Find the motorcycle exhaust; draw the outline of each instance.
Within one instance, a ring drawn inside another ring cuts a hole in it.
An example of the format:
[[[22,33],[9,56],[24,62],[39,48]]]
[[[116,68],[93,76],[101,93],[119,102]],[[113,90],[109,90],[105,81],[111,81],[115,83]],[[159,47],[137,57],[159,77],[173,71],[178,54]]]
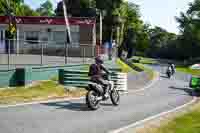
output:
[[[98,101],[104,100],[103,99],[102,95],[101,97],[98,97],[97,100]]]

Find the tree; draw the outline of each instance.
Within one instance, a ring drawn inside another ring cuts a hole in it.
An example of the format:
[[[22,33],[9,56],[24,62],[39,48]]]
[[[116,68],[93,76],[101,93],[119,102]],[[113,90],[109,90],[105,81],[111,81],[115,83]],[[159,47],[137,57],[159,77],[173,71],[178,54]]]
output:
[[[104,12],[103,25],[103,32],[105,33],[103,37],[103,41],[110,41],[112,37],[113,33],[113,30],[116,30],[116,26],[117,27],[119,23],[118,18],[120,15],[115,13],[116,9],[120,7],[123,2],[123,0],[104,0],[102,3],[102,0],[95,0],[96,6],[95,8],[99,9],[102,12]]]
[[[9,13],[9,12],[14,14],[12,15],[21,16],[38,16],[38,14],[27,5],[23,3],[25,2],[22,0],[9,0],[10,4],[9,6],[7,2],[5,1],[7,0],[2,0],[1,2],[0,0],[0,15],[8,15]]]
[[[180,17],[178,17],[176,18],[178,23],[179,23],[179,27],[181,32],[180,42],[182,49],[187,49],[187,52],[185,53],[183,53],[187,55],[187,58],[191,57],[195,57],[200,55],[199,53],[200,47],[200,12],[200,0],[195,0],[195,1],[189,4],[189,7],[186,13],[181,12]]]
[[[111,39],[119,40],[118,45],[122,44],[122,40],[124,40],[123,47],[122,45],[121,50],[125,50],[130,52],[129,55],[130,56],[132,55],[134,50],[138,50],[144,52],[149,46],[149,37],[144,24],[140,17],[140,15],[139,6],[133,3],[122,1],[124,0],[104,0],[102,3],[102,0],[65,0],[65,2],[67,6],[67,11],[69,15],[77,17],[82,16],[80,17],[87,16],[96,16],[96,8],[103,13],[103,41],[111,41]],[[63,7],[62,2],[59,2],[55,11],[56,16],[63,16]],[[120,33],[118,37],[117,31],[117,27],[120,28]],[[133,29],[132,32],[134,34],[130,34],[130,29]],[[88,12],[92,13],[92,15],[88,14]]]
[[[1,1],[0,2],[0,15],[8,15],[9,12],[11,12],[15,13],[16,9],[15,11],[15,7],[19,7],[23,2],[23,0],[13,0],[7,1],[10,3],[6,3],[8,2],[5,0]]]
[[[149,40],[148,47],[146,49],[146,54],[150,56],[157,57],[162,55],[162,57],[169,57],[170,53],[166,51],[173,51],[172,50],[174,51],[172,46],[177,47],[174,45],[177,38],[177,35],[173,33],[171,33],[164,29],[160,27],[156,26],[152,28],[151,27],[147,25],[146,27],[145,25],[145,30],[148,35],[146,36],[150,37],[147,39]],[[170,47],[170,50],[169,49]]]
[[[41,15],[39,16],[53,16],[54,15],[53,11],[53,7],[52,3],[48,0],[47,1],[40,5],[40,7],[35,10]]]
[[[122,44],[125,45],[126,45],[126,49],[133,54],[134,54],[133,51],[136,51],[135,54],[138,53],[144,53],[147,49],[149,46],[149,35],[147,31],[148,31],[148,26],[144,24],[140,17],[140,13],[139,6],[133,3],[127,2],[123,2],[123,3],[120,8],[115,11],[124,19],[122,26],[123,24],[122,33],[123,33],[125,37],[124,40],[131,40]],[[132,32],[132,34],[130,34],[130,29]],[[128,50],[129,48],[133,50]],[[131,57],[131,54],[130,55]]]
[[[112,14],[112,12],[116,9],[120,7],[120,6],[123,2],[123,0],[104,0],[102,3],[102,0],[95,0],[96,4],[96,8],[101,10],[105,10],[107,13],[108,14]]]
[[[67,14],[68,12],[69,16],[80,17],[81,11],[81,9],[89,8],[89,0],[64,0],[67,6]],[[55,11],[56,16],[64,16],[63,7],[63,3],[62,1],[57,4],[57,9],[56,7]]]

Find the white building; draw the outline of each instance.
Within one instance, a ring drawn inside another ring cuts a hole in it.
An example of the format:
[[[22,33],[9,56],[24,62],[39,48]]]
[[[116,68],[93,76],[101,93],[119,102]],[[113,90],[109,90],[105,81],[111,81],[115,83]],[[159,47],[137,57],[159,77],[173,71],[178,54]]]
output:
[[[17,29],[17,34],[16,39],[14,47],[15,51],[18,52],[28,46],[33,46],[34,44],[34,47],[40,48],[40,45],[36,45],[38,44],[45,43],[50,47],[57,48],[59,47],[63,49],[65,45],[66,41],[66,27],[64,18],[46,17],[16,17]],[[69,18],[70,30],[71,35],[72,43],[69,47],[72,49],[68,50],[72,53],[72,56],[81,56],[82,52],[81,47],[85,47],[87,51],[83,51],[87,53],[89,51],[90,55],[96,44],[96,20],[93,18]],[[8,17],[4,16],[0,16],[0,45],[1,53],[5,45],[5,38],[6,40],[5,32],[8,27],[8,21],[9,23]]]

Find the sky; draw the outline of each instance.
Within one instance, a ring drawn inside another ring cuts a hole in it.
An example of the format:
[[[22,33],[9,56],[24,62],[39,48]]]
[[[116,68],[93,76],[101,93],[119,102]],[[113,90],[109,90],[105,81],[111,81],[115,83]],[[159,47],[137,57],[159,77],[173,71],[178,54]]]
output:
[[[146,23],[148,23],[152,25],[153,26],[159,26],[165,29],[170,32],[177,33],[179,32],[178,25],[178,23],[176,23],[175,16],[179,16],[179,15],[181,11],[185,12],[186,11],[188,7],[188,3],[194,1],[192,0],[129,0],[127,1],[132,2],[140,6],[141,16],[142,20]],[[25,3],[29,5],[34,9],[40,6],[40,4],[47,0],[25,0]],[[56,3],[60,1],[61,0],[49,0],[53,2],[54,8],[56,7]]]

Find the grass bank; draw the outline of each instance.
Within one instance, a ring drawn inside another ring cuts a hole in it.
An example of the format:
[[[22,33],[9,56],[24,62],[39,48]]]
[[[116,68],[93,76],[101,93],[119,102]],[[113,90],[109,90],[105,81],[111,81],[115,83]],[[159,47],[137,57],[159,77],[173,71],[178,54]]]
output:
[[[122,70],[122,72],[126,73],[131,72],[136,73],[136,71],[135,71],[128,65],[119,59],[118,58],[116,62],[118,66],[119,65]]]
[[[12,104],[28,102],[44,100],[59,98],[68,97],[79,97],[85,95],[86,91],[83,89],[77,89],[73,90],[65,89],[64,86],[58,84],[54,81],[43,81],[35,83],[34,84],[28,87],[24,87],[8,88],[1,90],[0,91],[0,104]]]
[[[144,65],[140,63],[134,63],[132,64],[139,68],[148,73],[150,80],[151,80],[155,78],[156,74],[154,70],[148,67],[147,67]]]
[[[165,124],[161,124],[161,126],[156,128],[150,127],[141,130],[136,133],[200,133],[200,103],[191,108],[193,109],[191,109],[188,113],[178,116],[177,117],[166,122],[162,122]]]
[[[136,60],[140,62],[138,63],[147,64],[154,64],[158,63],[155,59],[151,58],[143,57],[138,56],[134,56],[133,59],[134,60]]]
[[[49,81],[38,81],[34,83],[30,86],[31,85],[24,87],[20,87],[8,88],[0,89],[0,105],[9,105],[13,104],[30,102],[37,101],[52,99],[61,98],[79,97],[85,95],[87,91],[84,89],[76,88],[78,89],[65,89],[64,86],[61,85],[57,83],[58,79],[58,77],[54,77]],[[117,64],[121,67],[123,72],[127,73],[128,72],[135,72],[134,70],[122,61],[121,60],[117,60]],[[87,70],[89,69],[89,65],[87,65],[81,70]]]
[[[190,69],[189,67],[185,66],[178,66],[177,65],[176,70],[182,72],[189,74],[192,74],[194,76],[200,76],[200,70],[198,70]]]

